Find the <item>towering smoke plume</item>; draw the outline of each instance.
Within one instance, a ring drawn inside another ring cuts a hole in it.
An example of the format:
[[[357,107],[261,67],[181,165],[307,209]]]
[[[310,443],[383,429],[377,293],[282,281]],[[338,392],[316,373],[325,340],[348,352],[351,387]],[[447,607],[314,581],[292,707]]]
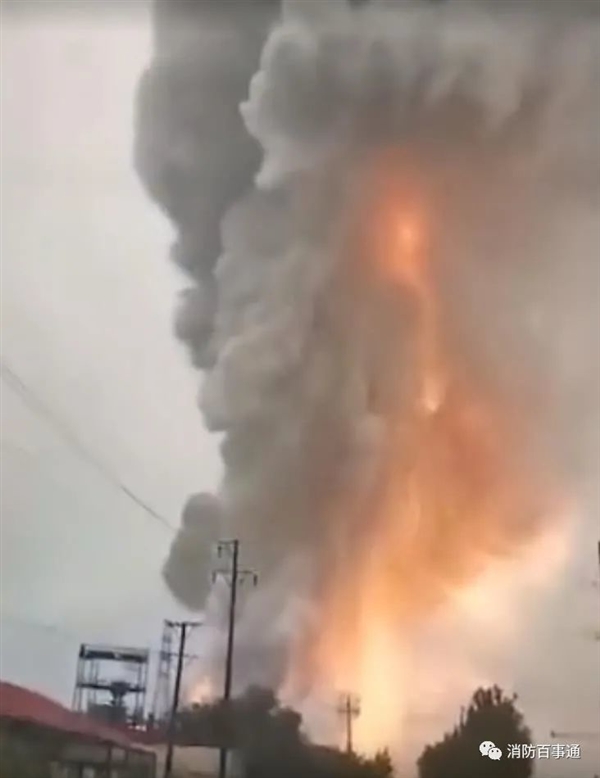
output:
[[[204,378],[199,402],[209,429],[223,433],[224,480],[218,495],[192,498],[164,571],[173,593],[192,609],[206,606],[207,548],[219,533],[239,536],[246,561],[260,570],[262,587],[247,603],[240,629],[238,679],[269,681],[297,697],[321,687],[358,686],[364,697],[364,742],[383,729],[372,719],[395,706],[385,695],[391,671],[460,593],[471,593],[499,560],[516,560],[548,539],[575,508],[589,469],[596,464],[599,381],[597,224],[600,114],[596,92],[600,71],[598,19],[576,12],[576,4],[351,2],[308,0],[273,2],[161,2],[156,6],[156,54],[140,88],[136,160],[141,177],[178,228],[172,256],[190,279],[175,325]],[[568,4],[569,14],[547,11]]]

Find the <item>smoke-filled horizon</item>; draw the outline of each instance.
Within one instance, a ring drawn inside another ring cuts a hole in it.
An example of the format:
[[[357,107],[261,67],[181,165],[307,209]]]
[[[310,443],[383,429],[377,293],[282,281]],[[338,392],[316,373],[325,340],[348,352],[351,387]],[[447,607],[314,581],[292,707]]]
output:
[[[223,435],[224,480],[217,495],[197,495],[188,502],[164,572],[174,596],[193,610],[207,604],[211,544],[223,533],[240,537],[245,561],[261,574],[261,587],[247,602],[240,621],[237,682],[269,682],[299,700],[355,683],[363,697],[362,737],[368,745],[399,730],[411,696],[412,659],[436,619],[445,619],[462,597],[474,602],[485,578],[506,563],[511,587],[519,577],[515,569],[552,568],[548,544],[563,545],[572,515],[586,509],[584,494],[598,461],[598,239],[596,217],[600,185],[599,32],[597,17],[548,13],[544,4],[409,3],[284,0],[280,15],[276,3],[161,3],[157,4],[155,57],[140,86],[136,159],[141,178],[177,227],[173,258],[191,281],[177,313],[176,331],[203,377],[199,403],[208,428]],[[404,706],[390,696],[390,677],[406,687]]]

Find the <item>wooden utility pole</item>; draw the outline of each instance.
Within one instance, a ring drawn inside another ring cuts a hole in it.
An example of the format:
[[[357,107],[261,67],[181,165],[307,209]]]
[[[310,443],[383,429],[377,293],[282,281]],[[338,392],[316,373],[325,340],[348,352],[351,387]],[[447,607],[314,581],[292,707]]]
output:
[[[164,778],[170,778],[172,772],[172,768],[176,723],[176,718],[179,702],[184,657],[187,634],[187,630],[199,626],[201,622],[183,621],[181,622],[165,622],[169,626],[180,630],[180,636],[176,674],[172,706],[169,721],[167,736],[167,748],[164,771]]]
[[[344,717],[346,733],[346,750],[350,755],[353,751],[353,722],[360,714],[360,700],[356,695],[348,694],[344,694],[341,699],[338,708],[338,713]]]
[[[239,569],[239,541],[235,539],[232,543],[232,556],[231,579],[228,631],[224,686],[224,700],[228,701],[231,696],[233,661],[234,635],[235,631],[235,617],[237,597],[237,589]]]
[[[222,557],[225,553],[231,559],[230,566],[224,570],[218,570],[213,573],[213,580],[220,576],[224,578],[230,585],[230,593],[228,631],[223,700],[225,717],[229,720],[228,704],[231,698],[233,674],[233,662],[235,631],[235,624],[238,584],[242,583],[246,578],[250,577],[256,586],[257,580],[257,574],[250,570],[239,570],[239,551],[240,543],[238,539],[229,541],[221,541],[217,547],[218,556]],[[227,768],[228,744],[223,742],[220,749],[219,760],[219,778],[226,778]],[[227,726],[225,736],[228,734],[229,728]]]

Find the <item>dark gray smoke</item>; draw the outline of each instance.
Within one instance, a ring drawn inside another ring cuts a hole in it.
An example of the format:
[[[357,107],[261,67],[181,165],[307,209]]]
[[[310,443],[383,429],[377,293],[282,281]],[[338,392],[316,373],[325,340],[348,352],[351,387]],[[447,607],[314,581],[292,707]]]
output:
[[[598,375],[598,239],[596,219],[600,170],[599,31],[596,17],[546,11],[562,3],[397,3],[349,4],[341,0],[288,0],[278,21],[275,2],[157,2],[155,55],[139,89],[136,166],[149,191],[172,218],[177,234],[172,256],[191,282],[178,311],[176,330],[204,375],[200,405],[209,429],[223,432],[224,479],[219,495],[190,503],[164,572],[172,592],[191,608],[205,607],[207,545],[222,532],[240,537],[246,562],[259,568],[263,581],[280,580],[274,594],[267,584],[249,606],[253,615],[240,629],[248,645],[284,641],[290,627],[282,616],[294,588],[307,592],[326,575],[331,531],[328,515],[332,494],[364,494],[376,466],[389,410],[410,395],[414,371],[409,348],[411,305],[398,292],[372,284],[359,268],[370,261],[362,230],[378,191],[370,171],[383,169],[384,181],[409,185],[413,170],[429,182],[435,211],[440,290],[450,351],[491,394],[524,407],[530,424],[522,447],[533,460],[541,450],[563,471],[583,477],[597,450]],[[360,544],[369,535],[369,514],[358,509],[346,531]],[[249,672],[259,675],[261,651],[248,653]]]
[[[252,187],[252,179],[260,163],[260,147],[247,133],[239,116],[239,104],[247,95],[249,79],[256,70],[269,23],[278,7],[278,2],[231,0],[224,3],[217,0],[158,0],[154,8],[155,56],[140,85],[138,100],[138,121],[135,153],[136,167],[153,198],[161,205],[178,229],[171,256],[191,282],[182,295],[176,319],[176,333],[188,347],[194,365],[208,370],[217,360],[211,346],[217,302],[214,268],[222,250],[221,227],[223,216],[237,199]],[[224,530],[219,501],[206,495],[191,498],[184,511],[181,532],[174,544],[164,577],[176,595],[191,608],[202,606],[209,582],[210,546]]]
[[[207,352],[215,311],[214,266],[221,252],[221,221],[225,212],[249,188],[260,161],[259,145],[248,135],[239,117],[239,105],[247,93],[249,77],[258,65],[270,3],[262,2],[164,0],[155,5],[155,60],[141,82],[139,94],[139,129],[136,146],[136,165],[151,194],[162,206],[179,229],[172,257],[194,283],[183,296],[177,323],[177,334],[189,345],[195,365],[209,367],[216,359]]]

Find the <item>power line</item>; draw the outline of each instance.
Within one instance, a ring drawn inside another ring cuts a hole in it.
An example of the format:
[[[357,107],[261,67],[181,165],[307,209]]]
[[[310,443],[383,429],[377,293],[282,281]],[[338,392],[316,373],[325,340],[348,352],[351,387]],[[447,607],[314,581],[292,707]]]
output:
[[[36,621],[13,614],[7,613],[0,613],[0,621],[7,621],[24,628],[51,633],[62,639],[78,642],[81,642],[81,633],[77,634],[60,626]],[[199,654],[184,653],[184,659],[188,662],[202,658]],[[158,649],[149,649],[150,655],[160,655],[161,651]],[[171,656],[178,656],[174,651]]]
[[[92,452],[84,445],[75,432],[46,405],[40,398],[16,373],[6,362],[3,358],[0,362],[2,377],[11,388],[22,400],[33,413],[47,421],[71,448],[78,452],[80,457],[100,473],[104,478],[153,519],[172,532],[176,532],[176,528],[163,516],[156,511],[145,501],[136,494]]]
[[[38,622],[31,620],[12,614],[0,613],[0,621],[3,622],[7,621],[24,628],[52,633],[63,638],[73,640],[79,640],[79,637],[65,629],[55,625]]]

